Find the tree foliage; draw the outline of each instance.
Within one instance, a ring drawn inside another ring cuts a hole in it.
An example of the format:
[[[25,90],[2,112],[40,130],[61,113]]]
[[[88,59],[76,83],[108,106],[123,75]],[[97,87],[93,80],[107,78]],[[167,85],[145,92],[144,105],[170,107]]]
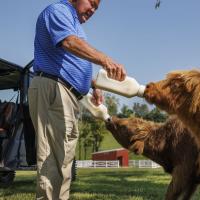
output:
[[[126,118],[130,117],[134,115],[133,110],[128,107],[127,105],[123,105],[123,108],[122,106],[121,111],[118,115],[118,117],[122,118]]]
[[[119,103],[119,99],[115,96],[108,93],[106,93],[104,99],[105,97],[105,104],[108,109],[108,113],[112,116],[113,115],[117,115],[118,111]]]
[[[127,105],[123,105],[122,109],[121,107],[121,111],[118,115],[118,117],[125,118],[127,118],[133,116],[141,118],[152,121],[159,122],[164,122],[167,118],[168,117],[167,114],[161,111],[156,107],[152,109],[149,108],[147,104],[135,103],[134,103],[131,110]]]
[[[149,112],[149,108],[148,108],[147,104],[134,103],[133,106],[133,112],[136,117],[144,118]]]
[[[162,122],[166,121],[167,117],[168,117],[166,113],[162,112],[156,107],[153,109],[148,113],[144,116],[144,120],[145,119],[152,121],[158,122]]]
[[[106,132],[106,130],[104,122],[95,119],[88,111],[83,108],[82,109],[79,122],[79,134],[80,134],[78,143],[79,159],[81,160],[82,158],[86,159],[87,157],[88,151],[93,152],[98,151],[102,141],[103,141],[104,135]]]

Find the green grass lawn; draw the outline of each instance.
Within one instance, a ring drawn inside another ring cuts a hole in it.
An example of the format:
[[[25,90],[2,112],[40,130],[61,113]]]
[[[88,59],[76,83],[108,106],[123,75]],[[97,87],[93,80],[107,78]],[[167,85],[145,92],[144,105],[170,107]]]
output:
[[[122,168],[118,169],[78,169],[77,180],[72,184],[71,191],[71,200],[160,200],[164,199],[164,195],[166,191],[168,184],[170,180],[170,176],[164,173],[162,169],[148,169],[126,168]],[[14,184],[10,188],[6,189],[0,189],[0,200],[31,200],[35,199],[35,184],[36,172],[32,171],[18,171]],[[200,200],[200,189],[195,194],[192,200]]]

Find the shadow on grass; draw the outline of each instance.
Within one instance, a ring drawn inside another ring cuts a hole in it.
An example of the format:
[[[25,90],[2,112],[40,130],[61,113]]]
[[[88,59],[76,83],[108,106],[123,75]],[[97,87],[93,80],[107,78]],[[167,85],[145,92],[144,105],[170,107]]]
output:
[[[35,193],[35,188],[36,184],[35,177],[32,177],[32,178],[21,180],[22,179],[16,180],[14,180],[14,183],[9,187],[5,189],[0,189],[0,197],[7,197],[11,195],[15,194],[15,195],[23,193]]]
[[[162,170],[157,170],[153,169],[149,170],[145,169],[132,169],[82,169],[78,170],[77,180],[72,183],[71,192],[72,196],[72,200],[100,200],[98,199],[113,200],[130,199],[131,197],[135,199],[141,198],[147,200],[155,200],[163,199],[167,188],[168,183],[170,178],[164,174]],[[22,193],[27,195],[31,193],[34,197],[35,193],[36,181],[36,176],[26,177],[28,176],[19,175],[16,179],[11,187],[7,189],[0,189],[0,197],[4,197],[8,199],[11,194],[19,195]]]
[[[107,171],[104,172],[100,171],[93,171],[91,170],[89,174],[85,173],[84,175],[78,175],[77,181],[72,184],[72,193],[89,193],[102,194],[119,198],[121,196],[125,197],[126,196],[135,196],[140,197],[143,199],[159,199],[163,199],[170,179],[169,176],[165,176],[161,170],[157,171],[155,170],[149,171],[151,170],[129,171],[123,171],[119,170]],[[83,181],[86,184],[82,184]]]

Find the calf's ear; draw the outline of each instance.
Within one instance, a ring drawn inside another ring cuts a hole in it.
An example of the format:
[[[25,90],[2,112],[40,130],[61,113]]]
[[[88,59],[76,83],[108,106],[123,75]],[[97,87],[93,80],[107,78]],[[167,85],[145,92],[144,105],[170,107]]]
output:
[[[133,152],[137,155],[139,155],[143,154],[144,146],[144,142],[140,141],[138,141],[134,142],[134,143],[130,145],[128,149]]]

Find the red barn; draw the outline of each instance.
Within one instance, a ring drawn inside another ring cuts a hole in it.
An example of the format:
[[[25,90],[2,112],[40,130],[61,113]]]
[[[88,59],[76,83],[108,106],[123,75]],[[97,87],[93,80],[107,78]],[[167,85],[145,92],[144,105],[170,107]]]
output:
[[[123,167],[128,167],[129,161],[128,154],[128,150],[123,148],[119,148],[121,149],[115,149],[111,150],[101,151],[93,153],[92,154],[92,160],[97,161],[114,160],[119,160],[119,165]]]

